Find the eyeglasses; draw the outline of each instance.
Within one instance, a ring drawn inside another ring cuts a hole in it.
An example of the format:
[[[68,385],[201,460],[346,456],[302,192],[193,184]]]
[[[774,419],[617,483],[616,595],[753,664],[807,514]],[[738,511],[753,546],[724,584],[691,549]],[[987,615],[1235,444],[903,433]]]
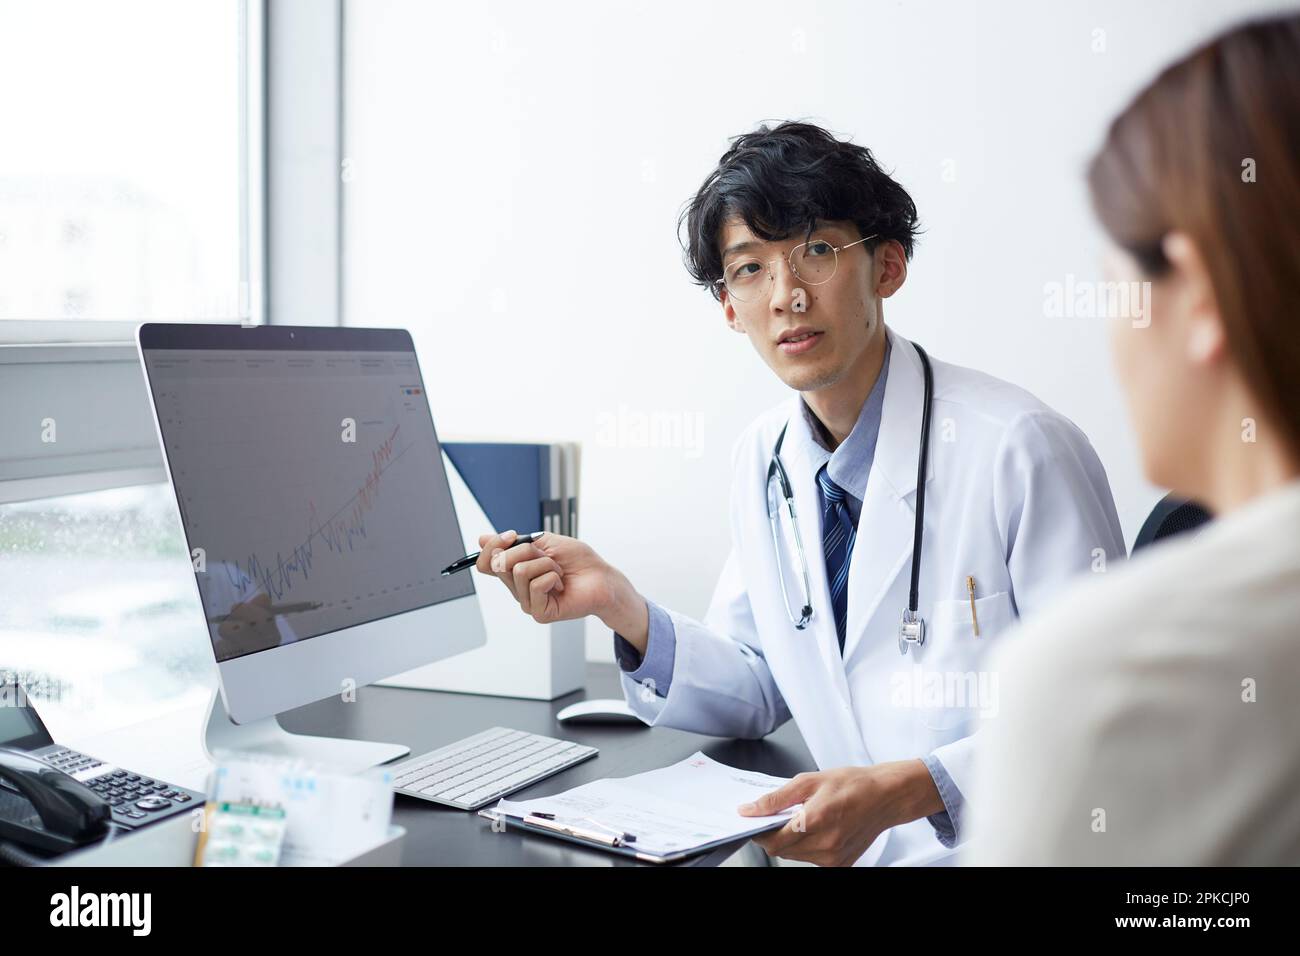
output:
[[[824,240],[813,240],[797,245],[784,257],[796,278],[805,285],[820,285],[830,281],[837,272],[839,251],[877,238],[877,233],[862,239],[836,247]],[[726,288],[729,295],[738,301],[747,303],[759,301],[769,296],[774,280],[772,265],[777,259],[765,261],[756,257],[747,257],[733,262],[725,267],[723,278],[716,283]]]

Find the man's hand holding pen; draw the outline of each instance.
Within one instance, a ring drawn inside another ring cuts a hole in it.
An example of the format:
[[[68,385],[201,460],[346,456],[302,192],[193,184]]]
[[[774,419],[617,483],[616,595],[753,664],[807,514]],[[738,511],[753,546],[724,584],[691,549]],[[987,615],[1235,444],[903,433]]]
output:
[[[497,535],[481,535],[479,541],[481,550],[475,566],[479,572],[497,577],[510,591],[525,612],[541,623],[578,619],[590,615],[596,616],[641,652],[645,652],[648,630],[648,611],[645,601],[622,573],[605,561],[588,545],[572,537],[546,532],[525,543],[518,543],[516,531],[509,530]]]

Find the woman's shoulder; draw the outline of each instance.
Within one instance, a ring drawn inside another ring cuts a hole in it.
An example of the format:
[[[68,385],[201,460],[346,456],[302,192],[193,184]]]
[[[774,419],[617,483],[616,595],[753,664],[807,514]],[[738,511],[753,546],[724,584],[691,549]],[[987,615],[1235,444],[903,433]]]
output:
[[[1021,666],[1042,680],[1055,676],[1073,683],[1085,674],[1106,672],[1114,679],[1127,672],[1142,680],[1154,663],[1176,660],[1184,667],[1216,667],[1227,658],[1235,668],[1248,659],[1259,665],[1300,661],[1300,642],[1293,637],[1300,610],[1300,486],[1207,527],[1198,535],[1170,539],[1077,583],[1059,601],[1022,626],[1006,648],[1005,665],[1021,657]]]

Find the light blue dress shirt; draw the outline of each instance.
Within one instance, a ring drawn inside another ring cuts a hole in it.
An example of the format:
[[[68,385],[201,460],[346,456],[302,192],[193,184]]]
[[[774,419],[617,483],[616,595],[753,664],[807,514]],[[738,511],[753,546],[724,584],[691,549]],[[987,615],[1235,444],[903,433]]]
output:
[[[811,454],[814,474],[825,464],[830,478],[846,492],[846,502],[854,524],[858,521],[877,442],[892,346],[887,337],[885,354],[880,373],[849,436],[832,451],[827,431],[805,402],[800,402],[801,412],[813,439]],[[667,697],[670,688],[675,657],[675,630],[667,613],[654,602],[647,601],[649,620],[647,650],[643,658],[621,635],[614,634],[615,655],[621,669],[628,673],[629,678],[651,688],[658,696]],[[930,754],[921,758],[931,775],[945,806],[945,811],[927,818],[935,829],[937,837],[945,847],[956,846],[964,798],[940,761]],[[818,484],[818,495],[821,502],[822,492]]]

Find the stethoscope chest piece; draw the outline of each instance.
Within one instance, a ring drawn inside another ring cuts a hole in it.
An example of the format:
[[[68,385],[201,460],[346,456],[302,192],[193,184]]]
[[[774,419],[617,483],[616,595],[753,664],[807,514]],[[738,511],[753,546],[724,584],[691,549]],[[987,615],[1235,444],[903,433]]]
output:
[[[909,608],[904,610],[899,630],[898,642],[900,654],[905,656],[910,648],[923,646],[925,642],[925,625],[924,620]]]

